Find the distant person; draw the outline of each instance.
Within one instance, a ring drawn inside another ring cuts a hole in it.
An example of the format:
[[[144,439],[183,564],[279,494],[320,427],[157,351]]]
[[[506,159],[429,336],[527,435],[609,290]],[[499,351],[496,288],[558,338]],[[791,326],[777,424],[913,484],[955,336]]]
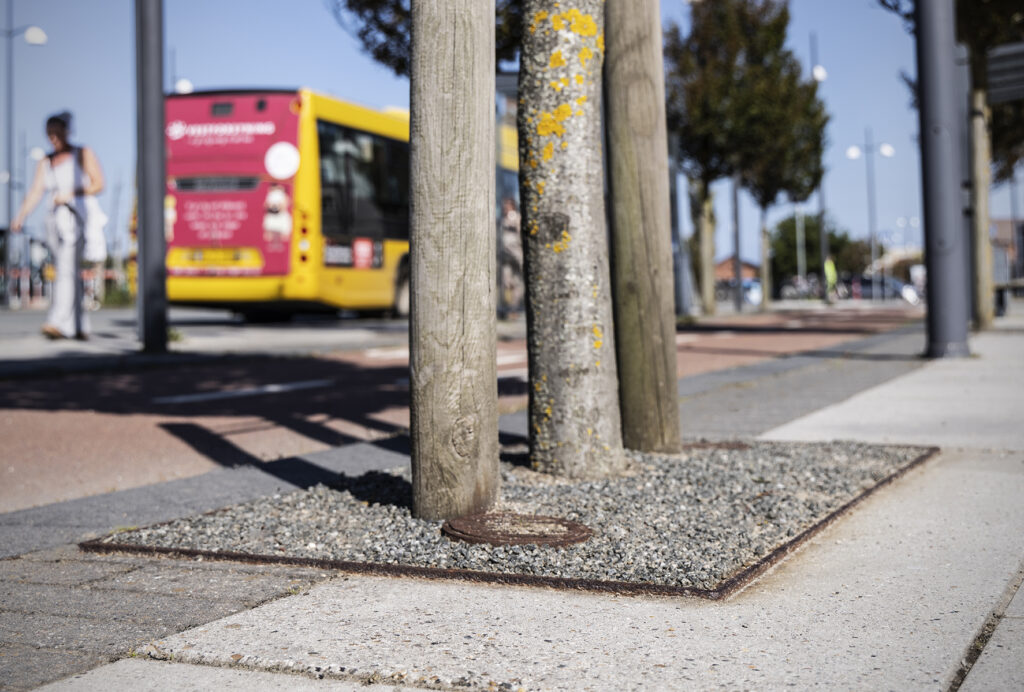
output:
[[[104,177],[98,160],[90,148],[72,145],[69,141],[71,114],[66,112],[49,117],[44,130],[54,150],[39,162],[30,188],[12,225],[13,232],[21,232],[25,221],[47,192],[50,203],[46,218],[47,240],[54,258],[55,274],[50,310],[41,332],[49,339],[74,338],[84,340],[88,338],[89,327],[84,305],[85,293],[81,273],[81,268],[89,210],[96,207],[87,203],[89,198],[104,189]]]
[[[837,285],[838,277],[836,267],[831,254],[826,257],[824,268],[824,273],[826,285],[825,302],[831,304],[837,297]]]
[[[504,198],[502,205],[502,214],[499,227],[500,259],[499,271],[501,280],[503,313],[516,312],[521,309],[525,291],[525,282],[523,274],[523,252],[520,232],[521,220],[515,201],[511,198]]]

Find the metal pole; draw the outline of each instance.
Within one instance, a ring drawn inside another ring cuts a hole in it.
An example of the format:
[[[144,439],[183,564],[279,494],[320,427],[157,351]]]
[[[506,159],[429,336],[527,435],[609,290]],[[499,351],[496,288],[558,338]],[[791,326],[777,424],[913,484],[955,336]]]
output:
[[[874,148],[871,129],[866,127],[865,136],[865,156],[867,173],[869,238],[870,245],[872,276],[872,301],[879,300],[877,270],[875,264],[877,260],[877,242],[874,173],[873,159]]]
[[[144,352],[157,353],[167,351],[167,311],[165,276],[165,243],[163,223],[163,201],[166,189],[165,179],[164,125],[162,0],[135,0],[137,73],[138,186],[139,296],[141,337]]]
[[[923,220],[926,244],[928,357],[968,357],[967,328],[969,316],[967,270],[959,204],[961,162],[958,155],[957,98],[954,59],[954,0],[915,0],[917,74],[919,78],[920,106],[919,110],[923,201]]]
[[[794,205],[794,217],[796,234],[797,272],[798,277],[805,280],[807,271],[806,264],[805,232],[804,223],[804,217],[799,205]]]
[[[14,216],[13,205],[14,168],[13,144],[14,112],[13,106],[14,94],[13,86],[14,74],[13,63],[14,59],[13,44],[14,17],[13,8],[14,0],[7,0],[7,18],[4,36],[6,43],[6,62],[7,66],[6,85],[6,168],[8,175],[6,190],[7,226],[4,246],[3,269],[4,282],[1,300],[4,307],[10,307],[10,280],[11,264],[10,259],[13,234],[11,230]]]
[[[735,251],[734,260],[734,274],[736,283],[734,295],[736,313],[742,312],[743,299],[742,284],[742,265],[740,255],[740,223],[739,200],[740,177],[738,173],[734,173],[732,181],[732,192],[734,247]]]
[[[1024,274],[1024,257],[1022,253],[1024,250],[1021,246],[1020,239],[1020,234],[1018,228],[1019,219],[1017,194],[1018,196],[1016,173],[1015,168],[1011,170],[1011,175],[1009,181],[1009,189],[1011,225],[1011,246],[1014,250],[1017,266],[1016,271],[1011,273],[1011,278],[1015,278]]]
[[[824,269],[826,261],[830,253],[828,233],[826,227],[826,206],[823,174],[822,179],[819,183],[818,189],[819,211],[819,241],[820,259],[819,282],[821,289],[822,297],[827,300],[827,283],[824,277]],[[812,72],[817,63],[817,44],[816,33],[810,33]]]
[[[689,258],[685,240],[683,236],[678,199],[678,186],[679,168],[676,153],[678,146],[678,135],[669,132],[668,139],[669,147],[670,205],[670,217],[673,251],[675,315],[689,315],[693,296],[688,295],[689,277]]]

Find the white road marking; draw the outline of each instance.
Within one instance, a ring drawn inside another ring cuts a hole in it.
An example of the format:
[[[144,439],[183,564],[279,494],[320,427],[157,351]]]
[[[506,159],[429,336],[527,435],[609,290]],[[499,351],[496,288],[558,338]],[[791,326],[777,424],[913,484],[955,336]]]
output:
[[[333,379],[314,380],[288,383],[271,384],[250,388],[222,391],[154,398],[151,403],[162,404],[192,403],[197,402],[281,393],[329,386],[335,383]]]
[[[386,348],[377,348],[369,349],[364,352],[365,357],[370,359],[391,360],[409,359],[409,352],[407,347],[388,347]]]

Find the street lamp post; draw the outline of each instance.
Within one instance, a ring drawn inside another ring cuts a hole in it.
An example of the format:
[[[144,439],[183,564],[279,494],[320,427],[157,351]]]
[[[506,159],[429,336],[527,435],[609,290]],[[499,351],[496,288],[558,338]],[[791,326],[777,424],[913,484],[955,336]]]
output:
[[[875,188],[873,155],[876,151],[884,157],[888,158],[893,156],[895,152],[894,148],[886,143],[879,144],[876,148],[873,142],[871,129],[866,127],[865,136],[865,142],[863,150],[855,145],[848,148],[846,152],[847,157],[852,160],[858,159],[863,152],[865,158],[867,177],[868,227],[871,256],[872,278],[872,301],[877,300],[879,295],[878,288],[878,273],[875,267],[878,257],[875,199]]]
[[[14,27],[14,14],[13,10],[14,0],[8,0],[6,24],[2,34],[6,42],[6,62],[7,66],[6,85],[6,180],[7,227],[3,260],[4,278],[4,285],[2,297],[2,304],[9,307],[10,295],[10,256],[13,218],[14,156],[13,134],[14,130],[13,99],[14,62],[13,39],[20,35],[24,35],[25,41],[30,45],[43,45],[48,40],[45,32],[37,26]]]
[[[828,233],[826,227],[826,206],[824,184],[824,172],[818,186],[819,210],[819,242],[820,264],[819,282],[823,299],[828,300],[827,290],[827,284],[824,277],[824,270],[827,259],[830,253]],[[812,32],[810,36],[811,66],[811,73],[814,80],[819,84],[825,81],[827,77],[827,70],[818,63],[816,34]]]

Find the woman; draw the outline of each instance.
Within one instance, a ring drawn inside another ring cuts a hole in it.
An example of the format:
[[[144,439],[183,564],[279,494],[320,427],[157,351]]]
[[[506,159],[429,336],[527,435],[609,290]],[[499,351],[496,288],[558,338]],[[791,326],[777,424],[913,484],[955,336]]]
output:
[[[48,243],[55,261],[55,278],[50,310],[41,332],[50,339],[73,338],[83,340],[88,338],[88,321],[83,306],[84,289],[81,277],[81,264],[85,238],[85,225],[87,216],[86,197],[101,192],[104,186],[103,174],[96,156],[89,148],[73,146],[68,140],[71,116],[69,112],[49,117],[46,123],[46,134],[54,150],[37,165],[33,182],[12,225],[13,232],[20,232],[26,219],[42,199],[44,192],[49,194],[50,206],[46,219]]]

